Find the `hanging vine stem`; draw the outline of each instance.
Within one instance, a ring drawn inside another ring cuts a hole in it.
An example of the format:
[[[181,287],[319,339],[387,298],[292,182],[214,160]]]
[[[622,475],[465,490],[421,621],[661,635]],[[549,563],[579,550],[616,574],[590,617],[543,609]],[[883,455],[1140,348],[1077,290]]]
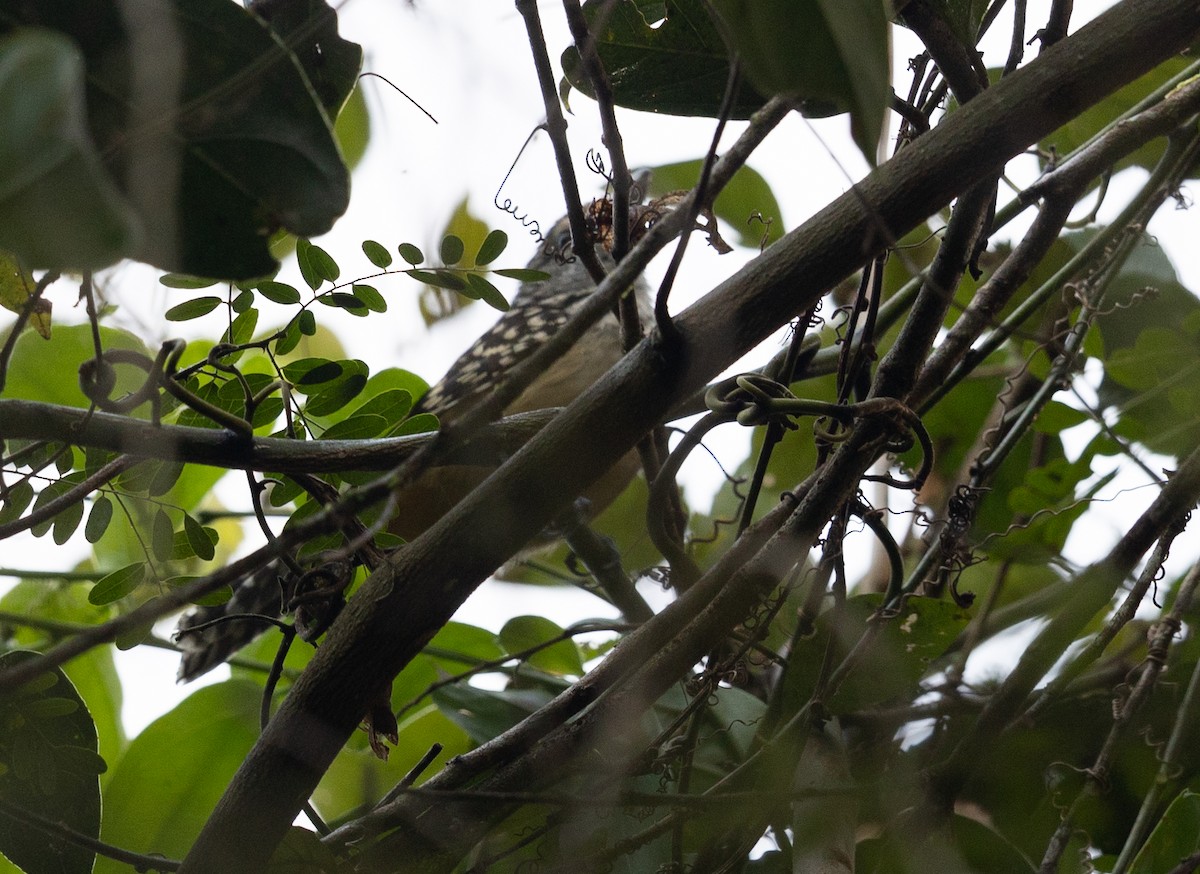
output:
[[[1125,874],[1159,816],[1162,796],[1171,783],[1172,775],[1178,771],[1178,764],[1184,745],[1195,726],[1200,705],[1200,661],[1193,669],[1188,686],[1179,707],[1171,733],[1160,759],[1159,770],[1144,798],[1136,819],[1113,869],[1113,874]],[[1196,589],[1200,584],[1200,563],[1192,567],[1180,588],[1172,615],[1182,616],[1194,598]]]
[[[905,436],[889,442],[885,448],[890,452],[904,452],[915,442],[907,437],[910,433],[922,449],[922,463],[911,479],[901,480],[889,475],[865,475],[863,479],[885,483],[899,489],[917,491],[922,487],[932,468],[934,452],[931,438],[916,414],[899,400],[885,397],[872,398],[852,404],[840,404],[797,398],[784,386],[758,374],[744,374],[718,384],[706,394],[706,401],[713,412],[747,426],[761,425],[774,420],[785,422],[785,427],[796,428],[790,420],[797,416],[812,416],[833,421],[834,427],[819,429],[819,437],[834,442],[841,442],[849,435],[848,427],[857,419],[889,419],[905,426]]]
[[[670,489],[683,462],[710,431],[721,424],[734,421],[746,426],[771,425],[786,430],[795,429],[794,416],[811,416],[834,420],[834,428],[821,429],[818,436],[832,442],[841,442],[848,434],[847,428],[858,418],[888,419],[905,425],[905,437],[887,444],[887,451],[903,452],[915,443],[907,435],[912,434],[922,450],[921,466],[911,479],[901,480],[889,475],[865,475],[863,479],[881,482],[899,489],[919,491],[932,469],[934,454],[932,441],[918,416],[901,402],[891,398],[873,398],[853,404],[838,404],[796,398],[785,386],[760,374],[752,373],[731,377],[712,386],[704,398],[711,411],[691,427],[667,458],[650,488],[648,507],[649,534],[656,547],[672,551],[665,557],[673,561],[679,549],[660,525],[667,509]],[[859,514],[879,537],[879,519],[869,519],[870,511]]]
[[[160,390],[164,389],[182,403],[204,416],[242,437],[252,437],[252,428],[249,422],[198,397],[182,386],[175,378],[177,364],[186,346],[185,340],[174,339],[164,342],[154,359],[136,351],[119,349],[101,351],[98,358],[89,359],[79,366],[79,381],[81,390],[87,398],[101,410],[114,413],[128,413],[145,402],[151,405],[153,423],[159,424],[161,409],[161,395]],[[147,373],[147,379],[138,389],[119,399],[111,399],[111,393],[115,387],[114,364],[125,364],[137,367]],[[210,353],[210,359],[230,351],[217,346]]]
[[[1032,721],[1037,718],[1046,707],[1055,701],[1071,682],[1079,676],[1099,658],[1118,633],[1135,615],[1151,585],[1162,576],[1172,543],[1185,528],[1188,520],[1186,516],[1175,519],[1155,545],[1136,581],[1121,604],[1101,629],[1088,643],[1039,693],[1036,699],[1025,712],[1024,718]]]
[[[737,531],[739,535],[749,527],[774,449],[782,438],[787,429],[782,423],[774,422],[768,425],[751,480],[747,497],[743,505]],[[790,385],[796,378],[809,328],[815,327],[816,314],[822,304],[818,301],[802,315],[793,333],[784,357],[775,370],[768,366],[767,372],[781,384]],[[817,351],[814,347],[803,360],[807,363]]]

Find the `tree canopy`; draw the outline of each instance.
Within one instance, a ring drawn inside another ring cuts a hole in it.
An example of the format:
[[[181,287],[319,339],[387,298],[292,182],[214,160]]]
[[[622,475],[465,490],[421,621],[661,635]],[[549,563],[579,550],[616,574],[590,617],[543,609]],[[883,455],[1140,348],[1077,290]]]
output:
[[[0,600],[0,871],[345,872],[563,870],[806,872],[1183,872],[1200,870],[1200,665],[1194,597],[1200,574],[1190,516],[1200,496],[1200,304],[1146,228],[1162,212],[1185,205],[1200,162],[1200,12],[1192,0],[1122,0],[1088,22],[1062,0],[1034,9],[1021,0],[761,0],[516,0],[528,43],[506,60],[535,72],[575,253],[600,281],[569,321],[450,426],[415,405],[438,374],[368,366],[330,325],[336,312],[373,323],[418,288],[428,322],[472,305],[506,309],[505,281],[540,282],[508,236],[551,226],[498,195],[493,215],[458,209],[433,246],[374,235],[349,252],[316,241],[344,214],[367,135],[360,46],[339,35],[338,13],[322,0],[0,3],[0,301],[13,315],[0,351],[0,541],[30,532],[51,544],[49,572],[4,546],[0,570],[19,579]],[[277,562],[288,570],[289,616],[228,616],[265,631],[232,659],[229,677],[199,689],[133,738],[120,721],[123,696],[148,693],[116,667],[118,649],[179,646],[168,630],[185,608],[239,603],[233,591]],[[805,184],[804,172],[751,166],[784,120],[842,116],[870,171],[794,228],[780,220],[779,193]],[[501,419],[505,407],[614,308],[626,321],[625,358],[568,406]],[[492,576],[581,590],[578,619],[565,626],[533,611],[485,630],[455,613]],[[495,471],[411,543],[387,531],[402,490],[428,469],[465,462]],[[709,120],[692,160],[642,169],[621,139],[634,111]],[[156,267],[173,303],[143,334],[119,321],[103,290],[130,259]],[[678,482],[718,432],[751,428],[750,453],[719,459],[726,481],[707,506],[686,506]],[[670,298],[677,263],[730,239],[746,256],[688,307]],[[575,498],[634,449],[643,473],[590,527],[571,514]],[[643,325],[625,295],[660,251],[671,261]],[[566,112],[599,115],[604,147],[581,157],[566,139]],[[223,329],[189,341],[161,337],[218,313]],[[531,561],[521,551],[550,529],[567,541]],[[920,46],[905,68],[891,60],[901,30]],[[1127,508],[1119,531],[1096,522],[1099,503]],[[224,477],[246,483],[234,507],[213,495]],[[547,42],[549,15],[566,21],[570,43]],[[75,297],[83,304],[73,324],[50,306]],[[605,188],[596,200],[576,175],[585,165]],[[1004,27],[1006,52],[980,49]],[[597,229],[612,260],[595,260]]]

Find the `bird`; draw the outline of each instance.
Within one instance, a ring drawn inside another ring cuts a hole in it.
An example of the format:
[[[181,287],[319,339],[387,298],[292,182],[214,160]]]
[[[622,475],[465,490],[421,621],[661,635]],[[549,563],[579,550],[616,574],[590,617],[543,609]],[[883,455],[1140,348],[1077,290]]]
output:
[[[410,414],[433,413],[442,426],[451,425],[483,395],[501,385],[509,373],[565,325],[596,287],[593,279],[572,248],[572,235],[567,217],[561,219],[545,234],[526,268],[548,274],[547,279],[522,283],[508,310],[452,364],[444,376],[415,403]],[[223,605],[194,608],[182,617],[175,635],[182,653],[178,679],[186,683],[222,663],[268,627],[267,622],[246,617],[279,617],[285,609],[289,582],[285,567],[276,561],[243,581]],[[621,327],[614,312],[606,315],[503,410],[504,415],[566,406],[621,359],[624,352]],[[397,511],[388,529],[407,541],[413,539],[444,515],[488,474],[478,467],[450,466],[429,469],[397,496]],[[582,505],[592,517],[613,501],[635,476],[640,464],[635,451],[622,458],[585,493]],[[597,199],[586,212],[591,235],[602,263],[611,269],[611,203]],[[652,313],[647,284],[639,278],[632,291],[643,324],[649,323]],[[631,229],[641,234],[656,217],[652,208],[631,207]],[[538,538],[541,543],[554,542],[553,531]],[[496,508],[496,512],[520,511],[515,508]]]

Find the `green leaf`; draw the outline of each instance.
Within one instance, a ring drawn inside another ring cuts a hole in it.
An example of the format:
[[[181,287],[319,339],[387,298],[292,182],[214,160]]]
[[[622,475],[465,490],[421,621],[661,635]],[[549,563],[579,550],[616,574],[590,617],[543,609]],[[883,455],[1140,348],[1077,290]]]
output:
[[[235,318],[223,336],[222,341],[239,346],[248,343],[252,338],[257,324],[258,314],[257,309],[250,309]],[[240,357],[240,353],[229,356],[225,356],[224,362],[231,363]]]
[[[869,163],[874,164],[890,95],[888,21],[881,0],[715,0],[718,11],[731,31],[749,78],[762,93],[786,95],[794,99],[818,104],[817,114],[850,111],[854,138]]]
[[[88,600],[91,604],[99,606],[115,602],[133,592],[141,583],[145,577],[146,567],[144,563],[131,564],[110,573],[97,581],[88,594]]]
[[[1182,860],[1200,851],[1200,794],[1190,791],[1183,791],[1171,803],[1138,853],[1129,870],[1131,874],[1166,874],[1177,869]]]
[[[16,256],[0,249],[0,306],[12,312],[19,314],[28,311],[28,325],[36,330],[44,339],[49,339],[51,332],[51,317],[52,305],[50,301],[42,298],[34,299],[36,281],[32,274]]]
[[[740,245],[756,248],[772,243],[781,237],[786,230],[779,205],[767,181],[756,170],[744,165],[734,175],[715,201],[714,210],[717,216],[730,224],[738,234]],[[657,166],[651,169],[650,196],[659,197],[673,191],[693,188],[698,181],[703,161],[697,160]]]
[[[156,559],[161,562],[170,561],[173,552],[174,540],[174,529],[170,518],[164,509],[160,508],[155,512],[151,533],[151,544],[152,552]]]
[[[350,863],[344,863],[328,848],[322,842],[317,834],[307,829],[296,826],[291,826],[282,841],[276,848],[264,874],[336,874],[340,871],[351,872]]]
[[[1167,60],[1148,73],[1119,89],[1081,112],[1059,129],[1042,140],[1040,144],[1043,154],[1055,153],[1061,158],[1074,151],[1105,129],[1117,123],[1118,118],[1188,67],[1189,59],[1181,57]],[[1161,157],[1165,148],[1165,138],[1155,138],[1115,163],[1114,173],[1131,166],[1140,166],[1148,170],[1153,169]]]
[[[465,246],[462,239],[454,235],[450,234],[443,238],[440,248],[440,255],[443,263],[449,266],[455,265],[459,263],[465,253]]]
[[[912,871],[959,871],[977,874],[1033,874],[1037,869],[1013,843],[988,826],[968,817],[953,815],[944,828],[920,830],[913,816],[903,813],[881,836],[866,839],[857,844],[854,871],[871,871],[875,874],[899,874]]]
[[[387,424],[388,428],[392,427],[404,420],[412,406],[412,395],[407,389],[389,389],[374,396],[353,411],[352,417],[363,415],[381,416]]]
[[[113,517],[113,503],[106,495],[101,495],[94,501],[85,526],[85,538],[90,543],[96,543],[103,535]]]
[[[469,287],[466,281],[459,273],[446,269],[440,269],[433,271],[411,269],[406,271],[411,277],[428,285],[453,291],[469,294]]]
[[[0,524],[6,524],[20,517],[33,500],[35,496],[34,489],[28,480],[22,480],[7,490],[3,504],[0,508]]]
[[[1042,433],[1056,434],[1074,427],[1089,420],[1089,415],[1057,401],[1051,401],[1040,412],[1034,426],[1036,430]]]
[[[312,269],[321,279],[333,283],[340,277],[340,269],[335,260],[322,247],[310,243],[308,255],[308,259]]]
[[[326,416],[341,409],[358,397],[367,380],[367,376],[363,373],[354,373],[347,378],[311,396],[305,407],[306,414],[313,416]]]
[[[82,520],[84,507],[82,502],[77,502],[60,511],[54,518],[53,531],[52,536],[55,543],[61,546],[69,540]]]
[[[354,415],[332,425],[321,435],[321,439],[367,439],[377,437],[384,433],[388,426],[388,422],[384,417],[376,415],[355,413]]]
[[[355,88],[363,56],[362,47],[338,36],[338,19],[333,9],[324,2],[300,3],[260,3],[249,4],[252,11],[268,25],[293,54],[303,69],[304,74],[329,118],[338,118]]]
[[[477,743],[486,743],[523,720],[549,701],[552,696],[548,691],[539,689],[493,692],[475,688],[464,683],[460,683],[435,690],[432,697],[441,712],[462,729]]]
[[[482,275],[475,273],[469,273],[465,275],[467,284],[475,296],[494,308],[502,312],[508,311],[510,305],[502,293],[489,281]]]
[[[219,281],[214,279],[177,273],[165,273],[158,278],[159,283],[167,287],[182,289],[201,289],[210,287]]]
[[[307,285],[314,291],[319,288],[323,280],[313,263],[311,257],[312,244],[307,239],[298,239],[296,245],[296,258],[298,267]]]
[[[289,284],[269,280],[260,283],[256,286],[256,290],[270,301],[287,305],[300,303],[301,297],[299,291]]]
[[[414,245],[407,243],[401,243],[398,247],[398,251],[403,260],[412,265],[420,265],[424,260],[424,256],[421,250]]]
[[[48,484],[38,495],[33,505],[33,511],[36,512],[51,505],[51,503],[64,497],[71,488],[71,484],[65,480],[57,480]],[[30,531],[39,538],[50,531],[55,517],[52,516],[33,526]]]
[[[428,413],[420,413],[406,419],[384,436],[392,437],[431,432],[436,430],[439,426],[439,421],[435,415]]]
[[[244,290],[234,297],[231,303],[231,309],[236,313],[240,314],[246,312],[253,306],[255,298],[251,291]]]
[[[306,336],[314,336],[317,329],[316,319],[314,313],[310,310],[303,310],[298,317],[298,324],[300,332]]]
[[[343,309],[354,315],[361,316],[367,316],[369,311],[362,301],[353,294],[344,292],[333,292],[319,297],[318,301],[325,305]]]
[[[563,629],[545,617],[529,615],[512,618],[504,625],[499,634],[500,642],[508,653],[515,654],[543,644],[562,635]],[[549,673],[559,675],[582,676],[583,667],[578,648],[571,639],[564,639],[540,650],[526,659],[527,663]]]
[[[182,462],[165,461],[159,463],[157,468],[146,488],[147,495],[151,497],[159,497],[168,493],[176,484],[184,472],[184,466]]]
[[[549,280],[550,274],[546,272],[537,270],[521,268],[506,268],[492,271],[498,275],[524,282],[535,282]]]
[[[274,350],[277,355],[283,356],[293,351],[298,345],[303,336],[300,330],[299,321],[299,316],[303,314],[307,309],[289,321],[283,330],[282,335],[275,343]]]
[[[614,6],[602,0],[589,0],[583,7],[590,24],[595,24],[598,13],[611,11],[603,31],[595,33],[595,46],[612,86],[616,104],[632,109],[676,115],[717,117],[728,78],[729,62],[723,41],[701,0],[665,0],[666,20],[652,28],[634,0],[621,0]],[[591,85],[575,47],[565,50],[560,61],[569,84],[592,97]],[[744,84],[733,101],[732,118],[743,119],[762,106],[766,99],[749,84]]]
[[[273,233],[282,227],[306,238],[325,233],[349,202],[349,176],[333,136],[327,115],[295,57],[283,50],[265,24],[239,5],[222,0],[174,0],[165,5],[160,25],[169,36],[130,39],[119,4],[66,0],[52,4],[29,4],[14,8],[7,23],[56,30],[73,39],[86,71],[70,88],[81,108],[87,102],[87,128],[97,139],[95,149],[112,168],[123,168],[114,181],[127,188],[141,231],[117,252],[166,269],[195,275],[245,279],[269,275],[275,266],[269,247]],[[141,113],[127,109],[142,104],[140,79],[128,71],[162,67],[165,45],[171,45],[179,74],[177,99],[188,111],[166,114],[165,123],[146,125]],[[59,201],[64,220],[56,221],[23,206],[31,227],[53,228],[58,239],[73,240],[75,224],[98,213],[100,197],[73,199],[67,190]],[[175,156],[174,179],[162,179],[163,162],[143,158],[162,153]],[[174,195],[166,198],[145,197],[140,193],[164,188]],[[3,117],[13,123],[15,114],[6,110]],[[18,127],[35,130],[37,125],[17,123]],[[83,183],[70,186],[85,194]],[[48,206],[57,198],[41,197]]]
[[[213,296],[204,296],[187,301],[172,307],[165,312],[164,317],[167,321],[186,321],[206,315],[214,310],[223,303],[221,298]]]
[[[503,230],[495,229],[490,232],[480,246],[474,260],[475,265],[481,267],[491,263],[503,253],[508,243],[508,236]]]
[[[370,311],[379,313],[386,312],[387,308],[387,302],[380,293],[372,286],[360,283],[356,283],[352,285],[352,295],[359,300],[363,306]]]
[[[850,597],[842,610],[829,609],[818,618],[816,634],[803,640],[789,657],[785,682],[786,712],[790,714],[806,702],[818,678],[827,648],[831,645],[839,660],[854,647],[867,628],[868,621],[883,623],[850,675],[824,704],[831,713],[839,714],[856,711],[916,693],[918,682],[934,659],[942,655],[968,621],[967,613],[948,601],[918,597],[908,599],[899,614],[886,620],[872,619],[883,598],[873,594]]]
[[[392,263],[393,259],[389,251],[381,244],[373,240],[365,240],[362,244],[362,248],[365,255],[372,264],[381,269],[386,269]]]
[[[216,534],[215,529],[206,529],[194,518],[190,514],[184,513],[183,530],[189,544],[194,554],[199,558],[206,561],[211,561],[215,556],[215,539],[211,538],[209,532]]]
[[[98,754],[98,741],[95,723],[76,689],[61,669],[53,669],[26,686],[0,695],[0,724],[5,725],[5,743],[0,749],[0,800],[65,826],[93,840],[100,835],[100,789],[98,775],[107,767]],[[26,874],[86,874],[92,870],[96,853],[52,834],[22,825],[7,817],[0,817],[0,851]],[[37,652],[13,651],[0,655],[0,673],[38,657]]]
[[[184,857],[258,735],[258,711],[261,688],[251,682],[234,680],[199,689],[135,738],[114,770],[105,792],[102,840],[136,852],[158,853],[175,858]],[[128,867],[113,860],[99,859],[95,874],[127,874]],[[162,765],[170,762],[169,779],[164,779]]]
[[[305,358],[284,365],[282,369],[285,377],[293,386],[302,387],[318,385],[330,382],[339,378],[344,374],[345,369],[342,363],[321,358]]]
[[[448,670],[460,670],[463,665],[470,665],[480,661],[491,661],[505,654],[500,646],[496,635],[485,629],[459,622],[451,621],[438,631],[424,651],[441,659],[450,659],[450,663],[446,666]]]
[[[17,255],[30,269],[93,269],[103,267],[133,253],[140,232],[138,220],[104,166],[91,136],[85,97],[85,64],[77,45],[65,35],[48,30],[18,29],[0,40],[0,116],[5,119],[4,135],[0,139],[0,165],[5,171],[0,183],[0,212],[8,218],[0,226],[0,247]]]
[[[974,46],[977,42],[980,25],[987,7],[987,0],[937,0],[931,5],[942,19],[949,24],[956,37],[966,46]]]

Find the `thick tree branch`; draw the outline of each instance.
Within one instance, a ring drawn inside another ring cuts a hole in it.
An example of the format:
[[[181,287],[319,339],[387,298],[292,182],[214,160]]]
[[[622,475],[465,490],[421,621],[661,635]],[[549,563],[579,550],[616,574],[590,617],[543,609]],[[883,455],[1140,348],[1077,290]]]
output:
[[[807,307],[862,263],[862,240],[876,238],[880,222],[898,238],[963,191],[999,172],[1005,162],[1088,106],[1186,46],[1200,26],[1200,4],[1194,0],[1128,0],[969,103],[801,227],[791,233],[676,319],[679,339],[667,356],[654,336],[639,345],[599,383],[572,404],[467,499],[371,577],[345,609],[244,764],[185,861],[183,872],[260,872],[295,815],[378,692],[409,661],[485,577],[532,536],[669,411],[721,370]],[[633,268],[655,244],[655,227],[601,285],[597,297],[628,286]],[[844,446],[821,476],[852,475],[873,447],[865,437],[860,446]],[[816,503],[799,511],[795,543],[819,530],[832,506]],[[854,483],[832,484],[822,497],[832,501]],[[494,512],[516,499],[523,510],[518,515]]]
[[[24,400],[0,399],[0,439],[48,440],[122,453],[131,457],[200,464],[229,469],[292,474],[333,472],[351,470],[388,470],[405,461],[436,439],[436,432],[366,440],[300,440],[265,437],[247,438],[223,429],[159,424],[126,416]],[[554,416],[554,409],[519,414],[473,430],[471,438],[433,461],[438,464],[496,465],[513,453]]]

